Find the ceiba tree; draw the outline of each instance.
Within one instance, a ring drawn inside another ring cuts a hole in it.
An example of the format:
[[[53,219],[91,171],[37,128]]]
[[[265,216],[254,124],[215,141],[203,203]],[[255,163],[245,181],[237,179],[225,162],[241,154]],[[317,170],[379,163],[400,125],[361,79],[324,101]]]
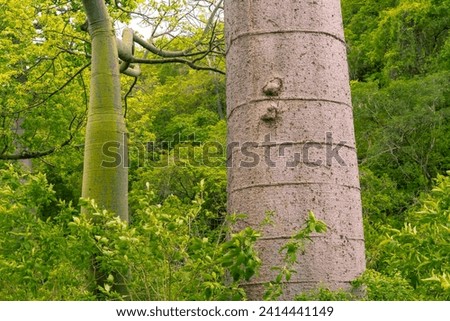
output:
[[[102,207],[117,214],[123,220],[128,222],[128,182],[126,129],[122,107],[120,84],[120,72],[137,78],[140,73],[139,67],[132,65],[138,63],[183,63],[195,69],[205,69],[210,70],[215,68],[200,66],[196,63],[206,56],[214,47],[214,37],[210,38],[206,49],[200,50],[203,36],[195,43],[193,47],[182,51],[171,51],[158,49],[151,41],[145,41],[128,28],[124,29],[122,40],[116,39],[115,31],[106,6],[104,0],[82,0],[87,15],[88,29],[91,40],[91,73],[90,96],[85,139],[85,146],[82,197],[89,199],[93,199]],[[134,57],[134,42],[138,43],[149,52],[163,58],[162,60],[147,59],[147,54],[141,59]],[[123,281],[123,276],[117,276],[116,290],[126,297],[127,291]],[[211,15],[206,24],[204,35],[205,37],[212,28],[218,9],[212,11]],[[101,286],[103,281],[101,273],[96,272],[97,267],[94,262],[94,270],[96,282]],[[119,4],[115,2],[116,7],[120,8]],[[119,57],[121,62],[119,66]]]
[[[216,47],[214,28],[221,2],[220,0],[206,22],[202,35],[191,47],[181,51],[162,50],[154,45],[152,41],[145,41],[127,27],[124,31],[122,40],[117,40],[113,26],[104,0],[82,0],[87,15],[88,25],[92,45],[90,99],[86,131],[82,197],[93,199],[103,207],[119,215],[123,220],[128,221],[128,203],[127,198],[128,184],[126,130],[121,102],[120,77],[121,72],[133,77],[138,77],[140,73],[139,69],[132,64],[182,63],[199,70],[210,70],[222,72],[212,67],[201,66],[197,63]],[[163,59],[137,58],[134,55],[134,46],[135,42],[151,53]],[[115,1],[116,8],[123,10],[117,1]],[[155,27],[152,38],[157,31]],[[122,62],[119,67],[119,57]],[[124,11],[130,14],[134,12]]]
[[[328,225],[328,233],[315,235],[295,267],[296,273],[285,284],[283,299],[292,299],[296,293],[326,285],[332,289],[349,289],[351,281],[365,270],[365,259],[360,194],[346,51],[339,0],[227,0],[225,4],[225,14],[227,77],[228,159],[228,212],[233,213],[244,213],[248,215],[238,227],[248,226],[257,227],[267,211],[274,211],[274,224],[265,227],[259,245],[263,264],[259,276],[244,284],[250,299],[262,299],[264,284],[273,279],[277,272],[270,267],[283,265],[279,249],[304,223],[310,210]]]
[[[0,42],[0,48],[4,54],[0,80],[2,97],[0,148],[0,160],[21,160],[41,158],[59,151],[67,146],[81,143],[79,132],[86,122],[85,112],[89,114],[86,132],[83,190],[82,197],[93,199],[101,206],[116,213],[127,221],[127,184],[125,122],[121,105],[133,88],[135,80],[125,96],[121,98],[119,72],[136,78],[140,71],[132,65],[149,64],[181,63],[198,70],[211,70],[224,73],[206,60],[208,55],[222,56],[222,36],[217,30],[222,0],[212,2],[195,0],[179,3],[155,0],[145,1],[140,0],[126,1],[50,1],[25,0],[20,6],[4,1],[1,6],[2,22],[0,28],[4,36]],[[117,39],[113,24],[117,22],[126,23],[133,18],[140,19],[147,24],[145,40],[128,28],[125,29],[121,40]],[[146,51],[141,58],[133,55],[134,42],[138,44]],[[92,66],[91,87],[86,86],[83,75]],[[193,13],[203,13],[198,18]],[[87,15],[89,23],[83,23]],[[122,80],[123,84],[133,81]],[[87,103],[89,94],[89,108]]]
[[[107,209],[116,213],[124,220],[128,221],[128,204],[127,200],[128,186],[128,173],[125,162],[127,149],[125,140],[126,130],[122,111],[119,64],[115,33],[104,1],[83,0],[83,4],[88,18],[92,48],[90,97],[85,140],[85,149],[82,197],[94,199]],[[117,163],[111,164],[104,149],[106,144],[112,144],[116,155],[120,156]]]

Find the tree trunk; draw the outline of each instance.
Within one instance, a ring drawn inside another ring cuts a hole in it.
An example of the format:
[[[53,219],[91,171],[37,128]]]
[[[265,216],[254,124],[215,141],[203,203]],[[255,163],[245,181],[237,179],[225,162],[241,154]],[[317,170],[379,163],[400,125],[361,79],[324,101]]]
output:
[[[291,299],[300,292],[322,286],[334,289],[349,289],[351,281],[365,270],[365,259],[360,194],[346,51],[339,0],[227,0],[225,4],[225,13],[227,52],[227,107],[228,129],[228,213],[245,213],[249,216],[238,227],[251,226],[257,228],[267,211],[275,211],[274,225],[264,228],[263,238],[258,242],[263,263],[259,276],[244,284],[250,299],[261,299],[264,291],[263,284],[274,279],[276,272],[270,267],[283,265],[279,249],[304,223],[310,210],[329,227],[326,234],[315,235],[295,267],[297,273],[286,283],[282,299]]]
[[[83,175],[82,198],[94,199],[99,206],[117,214],[123,220],[128,221],[128,180],[126,134],[126,130],[121,103],[119,64],[115,33],[105,5],[104,0],[83,0],[89,23],[89,30],[92,42],[90,98],[85,139],[84,170]],[[104,286],[107,275],[98,270],[97,258],[93,257],[93,272],[96,283],[96,292],[98,286]],[[115,274],[115,285],[113,289],[127,298],[128,293],[123,275]]]
[[[22,126],[23,122],[24,122],[24,118],[19,118],[15,120],[14,125],[12,130],[16,133],[16,135],[20,137],[21,136],[25,133],[25,131]],[[23,169],[27,170],[28,172],[32,172],[32,160],[28,158],[26,159],[19,159],[18,161],[21,165]],[[19,155],[23,150],[23,148],[18,141],[14,141],[14,144],[16,148],[15,153]]]
[[[128,173],[126,163],[126,130],[122,110],[119,72],[118,55],[113,27],[103,0],[84,0],[83,3],[88,17],[90,34],[92,41],[92,60],[89,108],[86,132],[82,196],[86,198],[94,199],[100,206],[115,213],[124,220],[128,222],[128,202],[127,198],[128,184]]]

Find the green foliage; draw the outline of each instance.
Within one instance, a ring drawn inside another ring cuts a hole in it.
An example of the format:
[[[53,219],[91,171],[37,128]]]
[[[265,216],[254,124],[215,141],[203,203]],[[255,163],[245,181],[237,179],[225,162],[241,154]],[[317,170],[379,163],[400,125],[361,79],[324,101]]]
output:
[[[18,167],[2,163],[0,173],[0,300],[68,300],[123,299],[118,293],[118,286],[126,286],[133,300],[225,300],[246,298],[238,283],[256,274],[260,263],[253,246],[260,233],[249,228],[231,235],[226,217],[225,118],[225,78],[208,72],[194,72],[185,66],[172,64],[141,66],[143,73],[127,100],[130,155],[130,208],[133,215],[129,225],[89,201],[87,215],[79,215],[83,144],[81,137],[89,89],[87,83],[89,68],[81,70],[90,60],[84,53],[90,51],[88,35],[79,28],[85,21],[81,1],[25,0],[19,5],[11,1],[0,0],[0,156],[22,151],[43,151],[56,147],[56,152],[33,162],[33,173],[26,173]],[[342,4],[351,75],[356,135],[360,168],[368,271],[354,283],[356,288],[366,288],[367,300],[449,300],[449,178],[441,175],[450,168],[449,131],[449,73],[450,67],[449,0],[343,0]],[[157,39],[156,44],[168,49],[186,49],[196,42],[209,41],[212,30],[205,33],[180,18],[190,10],[181,2],[147,1],[156,20],[162,15],[167,16],[167,25],[183,37]],[[323,226],[310,217],[310,222],[282,248],[286,265],[276,268],[278,275],[267,287],[266,299],[279,298],[283,282],[291,278],[293,264],[307,241],[309,233],[321,231]],[[316,291],[299,295],[299,300],[352,300],[361,298],[345,292],[333,292],[321,287]],[[94,289],[91,271],[93,258],[104,285]],[[130,15],[109,5],[113,20],[130,21]],[[212,142],[224,147],[205,158],[205,147]],[[126,94],[133,80],[122,77],[122,97]],[[124,9],[133,10],[140,1],[120,1]],[[213,65],[223,66],[223,59],[216,56],[204,59]],[[206,24],[209,8],[203,8],[199,17],[199,24]],[[57,147],[72,135],[70,146]],[[17,131],[17,120],[24,132]]]
[[[349,59],[352,79],[364,80],[377,79],[387,84],[390,80],[409,77],[442,70],[443,65],[448,67],[448,61],[444,60],[448,53],[449,32],[448,27],[449,20],[448,13],[450,5],[448,0],[441,1],[433,0],[391,0],[377,1],[343,0],[343,11],[346,37],[349,44]]]
[[[131,173],[135,178],[133,181],[131,195],[142,193],[143,190],[148,189],[155,191],[155,200],[162,203],[169,196],[174,195],[180,199],[184,204],[190,204],[199,192],[200,182],[205,186],[204,194],[205,196],[205,202],[202,208],[203,216],[212,222],[211,224],[215,225],[214,221],[222,221],[225,214],[226,190],[225,146],[217,142],[212,141],[215,143],[208,142],[198,145],[194,145],[190,143],[184,144],[179,144],[173,149],[163,151],[154,162],[152,159],[146,159],[142,166]],[[224,123],[220,122],[216,127],[220,133],[225,129]],[[135,199],[132,197],[130,201],[132,205]]]
[[[131,195],[142,193],[143,190],[148,188],[155,191],[155,199],[162,203],[168,196],[175,195],[186,204],[190,204],[194,200],[196,195],[199,191],[199,184],[203,179],[205,187],[205,192],[206,200],[203,209],[208,211],[217,218],[225,214],[226,192],[226,171],[223,166],[211,168],[204,166],[177,166],[173,164],[166,167],[151,168],[147,167],[140,168],[135,172],[138,179],[133,184],[133,188]],[[134,204],[133,197],[129,203]]]
[[[138,205],[130,225],[120,220],[115,214],[102,210],[93,202],[86,202],[87,213],[79,214],[69,205],[61,203],[59,214],[52,219],[42,220],[42,204],[53,201],[54,193],[43,175],[22,174],[13,168],[1,169],[0,230],[0,298],[4,300],[60,300],[123,299],[116,290],[118,285],[127,287],[130,300],[228,300],[245,298],[245,293],[238,287],[239,281],[251,279],[261,263],[253,247],[260,234],[249,228],[229,235],[229,224],[222,224],[217,233],[210,233],[197,222],[204,200],[200,197],[205,186],[201,184],[199,196],[189,205],[184,204],[175,196],[169,197],[161,204],[155,204],[151,190],[139,195]],[[90,271],[94,257],[97,277],[104,281],[97,289],[91,287],[94,283]],[[233,276],[233,281],[229,282],[228,275]]]
[[[412,286],[425,298],[431,299],[448,300],[450,296],[450,289],[448,285],[448,276],[450,272],[449,256],[450,234],[450,177],[439,175],[436,180],[435,185],[430,193],[421,197],[419,206],[408,211],[404,226],[398,229],[386,227],[384,237],[380,245],[380,254],[376,265],[378,271],[388,276],[398,275],[405,279]]]
[[[367,256],[367,264],[371,269],[362,279],[368,289],[368,298],[374,300],[437,300],[448,299],[448,214],[445,206],[448,196],[434,188],[430,193],[434,177],[438,177],[437,183],[445,192],[448,179],[440,175],[450,168],[449,138],[448,45],[449,41],[448,12],[450,1],[418,0],[384,1],[370,1],[344,0],[343,11],[349,50],[351,78],[359,80],[352,83],[352,90],[358,153],[361,166],[361,182]]]
[[[285,264],[282,266],[276,266],[271,268],[278,272],[275,279],[266,284],[265,283],[266,290],[263,297],[264,300],[276,300],[283,294],[283,286],[285,282],[289,282],[293,273],[301,273],[301,271],[297,271],[293,269],[294,264],[296,263],[299,255],[305,252],[308,241],[311,241],[310,235],[314,233],[322,233],[326,232],[327,228],[326,224],[316,218],[314,214],[310,211],[304,227],[294,235],[291,238],[285,245],[283,245],[279,251],[284,255],[283,260]]]
[[[81,245],[74,242],[67,236],[67,223],[76,212],[69,204],[60,203],[59,208],[59,215],[57,219],[42,220],[45,215],[44,209],[46,204],[54,201],[54,193],[51,186],[47,184],[45,176],[41,174],[34,175],[21,173],[11,166],[0,170],[0,296],[1,300],[87,300],[94,299],[88,288],[89,282],[89,258],[84,255],[85,251]]]
[[[139,97],[130,98],[129,105],[129,122],[133,124],[130,135],[133,142],[145,143],[156,139],[157,143],[163,142],[176,143],[190,141],[197,142],[205,142],[210,136],[215,124],[224,117],[225,109],[224,93],[225,89],[224,78],[214,74],[203,72],[192,71],[183,66],[143,66],[143,73],[154,77],[145,77],[141,80],[147,88],[152,90],[139,92]],[[149,132],[155,135],[148,135]]]
[[[450,113],[448,97],[450,93],[447,84],[450,77],[446,71],[421,78],[392,82],[388,87],[379,89],[376,83],[353,83],[353,101],[355,112],[355,126],[360,163],[380,177],[388,177],[400,189],[407,193],[414,194],[429,187],[432,178],[450,166],[449,162],[450,156],[448,146],[449,117]]]
[[[346,39],[348,43],[348,59],[350,66],[350,73],[351,79],[364,80],[368,78],[373,78],[373,75],[377,75],[380,70],[381,66],[371,58],[375,46],[383,46],[379,43],[374,44],[373,38],[373,34],[377,28],[380,22],[382,12],[397,5],[399,0],[385,0],[381,1],[373,0],[342,0],[342,7]]]
[[[397,185],[386,173],[382,173],[381,177],[377,177],[371,170],[362,166],[360,168],[360,180],[362,193],[363,215],[366,216],[370,216],[373,221],[386,218],[386,216],[390,216],[399,215],[406,206],[407,204],[405,193],[398,189]]]
[[[367,269],[360,277],[353,281],[352,286],[353,287],[352,291],[332,291],[325,287],[310,291],[296,296],[295,300],[304,301],[357,301],[361,300],[374,301],[412,301],[421,300],[422,298],[408,282],[408,281],[398,275],[388,276],[382,274],[372,269]]]
[[[261,262],[257,255],[257,252],[253,249],[253,245],[260,236],[260,233],[255,231],[251,228],[248,227],[240,232],[231,235],[231,239],[224,244],[224,248],[226,252],[220,260],[223,267],[229,267],[231,275],[234,281],[244,280],[249,281],[251,277],[255,274]]]
[[[357,301],[361,300],[368,301],[415,301],[424,299],[408,282],[407,280],[398,275],[387,276],[368,268],[360,277],[353,281],[352,286],[352,291],[332,291],[325,287],[319,287],[318,289],[297,295],[294,300],[303,301]]]
[[[182,204],[174,197],[170,197],[163,205],[150,205],[136,213],[133,223],[129,228],[113,214],[93,208],[93,217],[97,219],[94,224],[85,217],[72,223],[72,227],[77,229],[76,234],[87,235],[89,240],[94,243],[99,250],[95,257],[100,263],[99,268],[107,280],[103,288],[109,299],[116,298],[118,294],[111,291],[114,279],[111,275],[120,274],[125,281],[132,300],[179,300],[236,299],[246,295],[236,286],[240,280],[250,278],[256,271],[259,260],[252,248],[258,236],[255,232],[249,229],[233,235],[225,242],[220,242],[216,239],[211,239],[198,234],[194,226],[196,217],[199,213],[202,200],[198,199],[192,207],[187,209],[180,208]],[[229,272],[235,281],[227,285],[225,281]]]
[[[86,43],[85,33],[77,29],[79,23],[84,19],[83,12],[79,10],[75,11],[65,3],[58,1],[41,1],[27,0],[19,4],[8,1],[0,1],[0,14],[1,18],[0,29],[1,36],[0,45],[0,104],[2,109],[0,131],[0,156],[14,154],[19,146],[29,152],[44,152],[60,146],[72,136],[77,136],[77,132],[83,121],[88,91],[82,71],[88,60],[81,55],[70,55],[68,51],[84,51]],[[23,131],[16,130],[19,122]]]
[[[44,172],[48,181],[52,186],[57,200],[62,200],[72,203],[74,207],[77,207],[81,196],[82,177],[83,167],[83,149],[79,146],[72,148],[67,148],[62,151],[50,155],[43,158],[38,162],[33,162],[33,170],[36,172]],[[52,211],[55,209],[54,202],[48,206],[47,211],[48,215],[58,215]]]
[[[209,73],[188,71],[184,66],[168,65],[160,66],[144,66],[147,75],[155,75],[154,77],[144,76],[143,83],[152,90],[139,92],[139,99],[135,98],[130,99],[129,122],[133,125],[130,132],[130,159],[131,195],[149,189],[155,192],[156,202],[162,202],[172,194],[185,204],[191,204],[199,190],[200,182],[204,179],[205,191],[205,200],[201,215],[213,228],[222,222],[225,213],[226,195],[226,147],[225,143],[226,131],[226,123],[222,119],[224,111],[224,78]],[[130,203],[135,202],[132,196]]]
[[[194,199],[191,205],[184,204],[175,196],[168,197],[162,204],[154,204],[154,195],[150,190],[146,194],[137,196],[139,205],[134,214],[132,224],[142,237],[140,246],[131,266],[132,288],[139,289],[139,292],[130,291],[135,299],[169,300],[179,300],[234,299],[241,298],[245,295],[237,286],[240,280],[249,279],[256,271],[259,265],[259,260],[253,247],[259,235],[256,231],[249,229],[230,235],[228,239],[224,239],[229,232],[228,224],[222,224],[211,232],[206,231],[201,216],[204,202],[201,197],[204,186],[201,182],[199,196]],[[233,281],[226,286],[228,272],[233,277]],[[127,256],[133,255],[127,250]]]
[[[365,290],[365,299],[371,301],[410,301],[421,300],[423,299],[417,291],[409,284],[407,280],[396,274],[390,276],[382,274],[373,270],[369,269],[360,277],[354,281],[353,286]]]
[[[297,295],[294,299],[296,301],[350,301],[355,300],[354,296],[347,291],[332,291],[324,287],[320,287],[316,290],[314,290]]]
[[[203,199],[205,184],[201,180],[198,194],[189,205],[174,196],[169,196],[161,203],[157,203],[154,192],[148,190],[131,195],[136,206],[131,224],[120,220],[117,216],[98,207],[94,201],[84,202],[86,213],[80,214],[69,204],[60,203],[58,214],[51,218],[41,219],[45,216],[45,204],[54,202],[54,191],[42,174],[24,174],[11,166],[1,171],[0,236],[1,253],[0,260],[0,297],[5,300],[89,300],[96,299],[119,300],[125,299],[117,292],[118,287],[126,287],[130,300],[245,300],[245,293],[239,284],[256,274],[261,263],[254,246],[260,236],[259,232],[249,228],[231,233],[231,227],[239,217],[230,216],[230,220],[212,228],[204,223]],[[280,268],[279,276],[268,285],[266,299],[275,299],[282,290],[282,280],[289,280],[292,272],[291,267],[296,261],[298,252],[303,251],[311,233],[324,231],[325,227],[311,212],[303,230],[298,232],[280,251],[284,252],[286,265]],[[103,281],[95,288],[91,271],[95,267],[95,277]]]

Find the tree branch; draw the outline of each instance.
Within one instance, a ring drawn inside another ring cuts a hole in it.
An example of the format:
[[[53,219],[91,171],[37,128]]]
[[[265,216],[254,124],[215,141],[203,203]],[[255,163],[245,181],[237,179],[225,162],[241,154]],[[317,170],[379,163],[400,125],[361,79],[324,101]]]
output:
[[[72,120],[69,126],[69,130],[70,134],[68,138],[60,144],[54,147],[48,149],[44,151],[37,151],[33,152],[27,151],[23,151],[17,154],[0,154],[0,160],[12,160],[33,159],[42,157],[47,156],[64,147],[71,143],[75,136],[75,132],[80,128],[82,123],[83,123],[83,119],[80,120],[77,125],[77,127],[74,132],[71,129],[74,123],[78,116],[75,116]]]
[[[28,107],[17,112],[15,112],[15,114],[35,108],[47,102],[48,100],[61,91],[79,75],[88,67],[89,67],[91,63],[90,62],[81,68],[74,74],[62,85],[56,90],[51,93],[46,97],[42,100],[36,103],[29,106]]]
[[[166,58],[184,57],[198,55],[203,55],[204,51],[200,52],[192,53],[193,50],[202,44],[202,41],[207,35],[215,26],[215,19],[220,9],[222,9],[223,0],[219,0],[215,6],[214,10],[211,13],[207,21],[201,37],[188,49],[179,51],[165,50],[161,48],[157,48],[152,41],[145,41],[135,34],[134,41],[141,45],[144,48],[156,55]],[[117,0],[116,3],[117,6]],[[156,30],[153,31],[156,32]]]
[[[125,93],[124,100],[124,118],[126,118],[127,114],[128,106],[128,102],[127,100],[137,82],[138,78],[139,77],[135,77],[133,82],[126,94]]]
[[[147,64],[158,64],[175,63],[179,63],[188,65],[191,68],[195,70],[204,70],[216,72],[225,75],[226,73],[222,70],[213,67],[203,66],[196,65],[195,63],[189,60],[181,58],[177,58],[155,59],[150,59],[136,58],[132,60],[134,63]]]

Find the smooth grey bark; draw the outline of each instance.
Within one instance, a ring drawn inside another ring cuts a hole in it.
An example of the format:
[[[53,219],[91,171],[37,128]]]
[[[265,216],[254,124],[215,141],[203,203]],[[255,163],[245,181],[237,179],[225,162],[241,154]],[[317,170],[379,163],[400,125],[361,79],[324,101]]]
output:
[[[320,286],[326,286],[332,289],[349,289],[351,281],[365,270],[365,259],[360,194],[346,51],[339,0],[226,0],[225,5],[225,18],[227,50],[227,107],[228,129],[228,213],[245,213],[249,216],[237,227],[251,226],[256,228],[263,219],[266,211],[275,211],[274,225],[265,227],[263,237],[258,244],[263,264],[259,276],[244,284],[250,299],[261,299],[264,291],[263,284],[273,279],[277,272],[270,267],[283,265],[279,249],[304,223],[310,210],[328,225],[328,233],[314,236],[304,255],[300,256],[295,268],[297,272],[286,285],[282,299],[291,299],[300,292]]]
[[[24,120],[23,118],[15,119],[13,131],[15,132],[17,136],[22,136],[25,132],[25,131],[22,126],[22,124]],[[22,159],[18,159],[19,163],[21,164],[23,168],[30,172],[32,171],[32,160],[28,158],[24,158]],[[21,155],[23,148],[20,144],[19,142],[15,141],[14,144],[16,148],[15,154],[17,155]]]

